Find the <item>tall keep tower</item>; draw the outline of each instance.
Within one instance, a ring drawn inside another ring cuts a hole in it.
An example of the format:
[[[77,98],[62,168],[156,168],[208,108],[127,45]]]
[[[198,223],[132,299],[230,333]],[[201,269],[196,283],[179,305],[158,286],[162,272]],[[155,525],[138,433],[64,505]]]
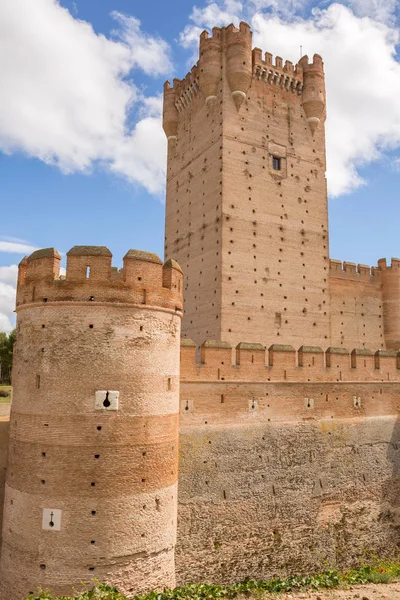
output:
[[[168,139],[166,230],[165,257],[175,256],[185,271],[185,313],[182,333],[199,343],[207,339],[223,340],[235,344],[246,339],[255,342],[300,345],[305,342],[325,346],[330,342],[330,312],[327,195],[325,173],[325,91],[323,61],[317,54],[311,64],[306,56],[294,67],[292,63],[252,48],[252,34],[248,25],[242,22],[239,27],[214,28],[211,37],[204,31],[200,38],[200,55],[198,63],[183,80],[175,80],[172,88],[167,81],[164,91],[164,129]]]
[[[129,597],[140,590],[173,586],[175,581],[174,550],[176,536],[180,327],[182,308],[182,271],[173,260],[164,264],[156,255],[131,250],[126,254],[122,271],[111,268],[111,253],[105,247],[74,247],[68,254],[66,278],[59,277],[60,255],[53,249],[38,250],[20,264],[17,297],[17,337],[13,374],[13,400],[11,413],[9,457],[6,486],[1,561],[1,600],[23,600],[40,585],[58,595],[71,595],[71,587],[97,578],[116,586]]]

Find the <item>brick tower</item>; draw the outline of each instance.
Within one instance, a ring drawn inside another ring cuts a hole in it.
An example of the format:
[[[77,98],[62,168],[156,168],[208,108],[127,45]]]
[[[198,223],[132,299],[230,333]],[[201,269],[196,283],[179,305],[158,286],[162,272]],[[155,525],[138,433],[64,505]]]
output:
[[[38,250],[20,264],[17,297],[17,338],[13,376],[13,390],[1,560],[1,600],[22,600],[39,586],[51,590],[57,595],[71,595],[71,587],[97,578],[115,585],[129,596],[141,590],[175,585],[174,550],[176,533],[179,367],[179,346],[182,305],[182,273],[176,262],[170,261],[164,265],[156,255],[131,250],[126,254],[122,271],[111,268],[111,253],[105,247],[74,247],[67,255],[67,277],[59,277],[60,255],[53,249]]]
[[[164,129],[168,139],[166,230],[165,257],[175,256],[185,272],[185,312],[182,334],[200,343],[207,339],[224,340],[234,345],[244,340],[266,344],[290,344],[296,347],[305,343],[327,347],[330,341],[330,312],[327,197],[325,173],[325,89],[322,57],[315,55],[312,63],[304,56],[294,68],[292,63],[252,49],[252,34],[248,25],[242,22],[237,30],[233,25],[213,29],[211,38],[206,31],[200,36],[200,54],[198,63],[183,80],[174,80],[173,87],[167,81],[164,91]]]

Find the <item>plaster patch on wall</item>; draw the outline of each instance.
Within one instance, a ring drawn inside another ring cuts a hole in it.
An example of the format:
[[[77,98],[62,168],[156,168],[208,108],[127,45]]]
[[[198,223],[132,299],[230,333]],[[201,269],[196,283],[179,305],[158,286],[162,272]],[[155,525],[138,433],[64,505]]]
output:
[[[96,391],[95,396],[95,410],[103,410],[114,411],[118,410],[119,402],[119,391]]]
[[[181,408],[181,412],[185,413],[186,412],[192,412],[193,410],[193,399],[184,399],[180,401]]]
[[[42,525],[42,529],[52,531],[61,531],[61,521],[62,511],[59,509],[51,509],[43,508]]]
[[[304,407],[307,409],[314,409],[314,399],[310,398],[305,398],[304,401]]]

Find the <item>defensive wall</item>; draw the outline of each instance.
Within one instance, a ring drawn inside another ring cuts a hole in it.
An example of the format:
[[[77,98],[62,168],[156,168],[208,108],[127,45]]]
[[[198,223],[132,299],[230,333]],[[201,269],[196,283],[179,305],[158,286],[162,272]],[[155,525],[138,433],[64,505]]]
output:
[[[368,348],[400,348],[400,259],[392,258],[390,266],[385,259],[379,260],[376,267],[334,260],[330,260],[331,343],[336,346]]]
[[[283,573],[305,573],[332,566],[347,567],[373,554],[392,555],[398,551],[400,439],[398,418],[400,386],[400,365],[398,352],[330,348],[325,351],[315,347],[294,348],[274,345],[267,350],[258,344],[240,343],[234,351],[228,344],[207,341],[199,350],[190,340],[183,340],[181,350],[179,501],[176,559],[177,578],[180,583],[196,580],[231,582],[244,577],[264,578]]]

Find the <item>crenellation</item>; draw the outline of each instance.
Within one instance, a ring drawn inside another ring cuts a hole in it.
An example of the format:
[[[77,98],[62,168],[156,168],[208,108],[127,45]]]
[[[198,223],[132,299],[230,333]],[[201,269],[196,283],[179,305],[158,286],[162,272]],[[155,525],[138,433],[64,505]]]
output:
[[[324,369],[325,365],[325,353],[321,347],[301,346],[298,351],[298,367],[315,367],[319,369]]]
[[[158,306],[178,313],[182,313],[183,273],[176,261],[167,261],[164,265],[157,255],[132,249],[124,256],[124,267],[120,270],[111,266],[112,254],[105,247],[76,247],[67,253],[67,263],[66,276],[60,279],[59,272],[60,255],[53,248],[51,256],[35,256],[22,261],[20,267],[22,274],[19,279],[17,290],[17,311],[28,304],[78,302],[83,303],[90,302],[97,303],[132,304],[152,306]]]
[[[54,280],[59,278],[61,255],[53,248],[45,248],[47,249],[38,250],[34,252],[28,257],[26,262],[23,260],[20,265],[21,270],[24,274],[22,277],[26,282],[45,279]]]
[[[261,344],[255,344],[240,342],[236,347],[236,365],[250,364],[254,365],[265,366],[266,352],[266,348]]]
[[[375,356],[373,352],[365,348],[360,349],[353,349],[351,353],[351,368],[354,369],[360,368],[365,370],[365,378],[367,379],[372,378],[371,373],[373,373],[376,367],[375,360]]]
[[[349,262],[344,262],[343,265],[343,269],[345,273],[354,274],[358,273],[357,272],[357,266],[355,263]]]
[[[297,351],[291,346],[273,345],[267,349],[260,344],[239,343],[233,356],[229,343],[207,341],[201,346],[199,355],[194,341],[183,339],[181,345],[181,381],[247,381],[251,382],[268,381],[281,382],[286,381],[303,383],[319,381],[324,382],[359,381],[400,381],[400,352],[378,350],[374,352],[365,348],[353,349],[350,353],[347,349],[331,347],[325,350],[319,347],[309,346],[301,346]]]
[[[358,264],[351,262],[345,261],[343,262],[338,260],[330,259],[330,277],[341,277],[354,278],[354,276],[360,276],[366,278],[376,277],[378,278],[382,269],[378,266],[379,267],[373,267],[363,264]],[[386,259],[384,259],[385,263],[386,265]]]
[[[82,281],[90,278],[94,281],[106,281],[111,280],[111,268],[112,254],[106,247],[86,246],[74,246],[67,254],[66,279],[72,281]]]
[[[283,60],[280,56],[275,58],[275,64],[273,64],[273,55],[270,53],[265,53],[264,61],[262,58],[262,50],[258,48],[254,48],[252,53],[253,65],[253,77],[258,80],[262,80],[270,84],[278,85],[297,94],[301,94],[303,85],[302,70],[298,64],[295,69],[291,61],[286,60],[283,67]]]

